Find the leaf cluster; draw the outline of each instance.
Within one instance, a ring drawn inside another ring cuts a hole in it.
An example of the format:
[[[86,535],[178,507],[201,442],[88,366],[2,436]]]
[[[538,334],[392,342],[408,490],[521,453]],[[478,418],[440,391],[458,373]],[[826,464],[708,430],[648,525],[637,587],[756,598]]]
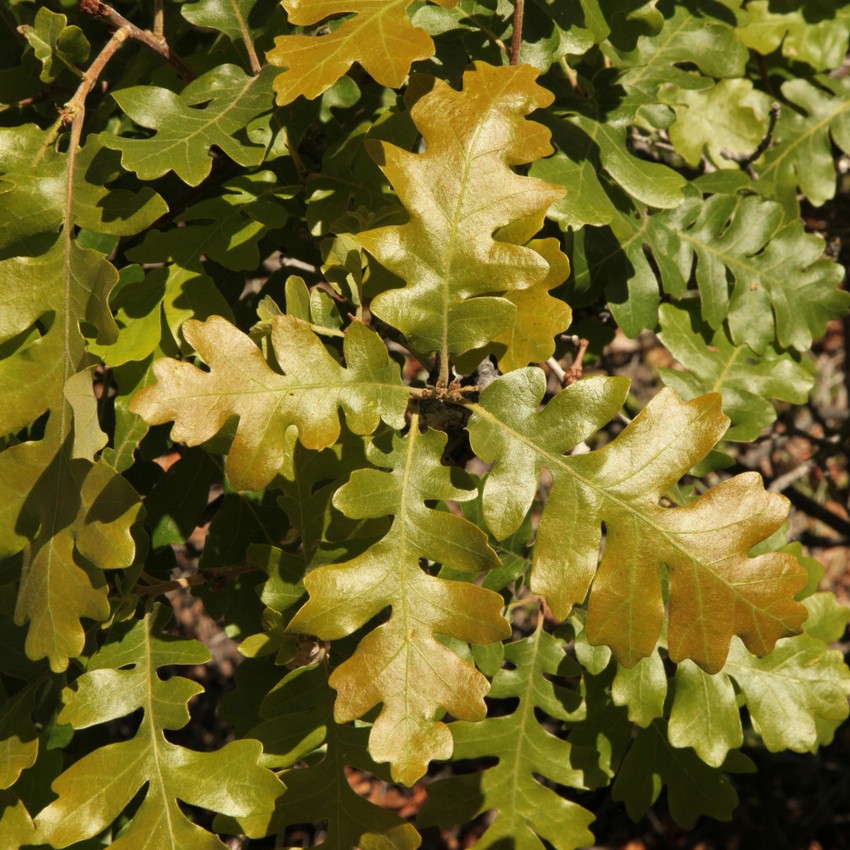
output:
[[[0,426],[0,843],[4,847],[222,848],[228,834],[279,847],[295,824],[313,824],[321,846],[416,850],[424,828],[454,829],[492,812],[474,847],[578,848],[594,842],[587,800],[604,789],[638,819],[666,792],[666,806],[679,825],[730,817],[737,801],[733,775],[751,769],[747,746],[815,753],[849,716],[850,671],[836,649],[850,612],[817,588],[820,567],[787,537],[788,502],[751,473],[728,476],[730,442],[755,441],[777,418],[777,405],[805,403],[815,382],[811,345],[849,311],[840,268],[801,222],[801,200],[819,206],[836,195],[836,156],[850,153],[850,84],[839,72],[850,38],[847,2],[552,0],[168,0],[151,4],[16,0],[0,9]],[[221,746],[191,747],[192,699],[204,695],[211,652],[168,611],[187,588],[203,618],[216,620],[244,658],[221,708],[233,737]],[[628,378],[606,373],[604,350],[614,335],[654,332],[669,356],[658,377],[667,386],[644,405],[631,396]],[[414,824],[357,794],[352,772],[429,791]]]

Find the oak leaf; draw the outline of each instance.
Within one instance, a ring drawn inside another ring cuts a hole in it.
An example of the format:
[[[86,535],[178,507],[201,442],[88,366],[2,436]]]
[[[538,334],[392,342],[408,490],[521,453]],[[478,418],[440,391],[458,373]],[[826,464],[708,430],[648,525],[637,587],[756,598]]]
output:
[[[433,56],[435,44],[425,31],[412,25],[406,11],[413,0],[282,0],[291,24],[303,26],[314,25],[332,16],[353,14],[331,32],[319,36],[286,35],[276,38],[274,48],[267,53],[267,60],[273,65],[286,68],[274,81],[278,105],[288,104],[300,96],[313,99],[329,88],[357,62],[380,84],[392,88],[401,88],[413,62]],[[452,8],[459,0],[433,0],[443,7]]]
[[[436,717],[441,708],[464,720],[482,720],[487,713],[483,698],[490,686],[485,677],[435,638],[437,634],[475,643],[493,643],[511,634],[501,614],[502,598],[496,593],[462,581],[448,581],[425,573],[419,563],[424,558],[470,574],[497,567],[499,562],[481,530],[462,518],[427,507],[428,500],[471,500],[476,491],[456,487],[450,469],[439,464],[447,436],[440,432],[419,433],[416,415],[407,436],[393,438],[391,447],[381,448],[374,442],[367,453],[372,463],[389,471],[360,468],[336,494],[333,504],[349,518],[375,518],[392,514],[393,523],[385,536],[359,556],[347,562],[320,567],[304,578],[310,598],[289,624],[289,630],[332,640],[351,634],[388,606],[393,610],[389,620],[364,636],[354,654],[334,671],[329,682],[338,692],[334,718],[341,723],[360,717],[380,702],[383,706],[370,733],[369,752],[377,762],[391,762],[394,781],[411,784],[424,774],[431,759],[447,759],[452,753],[451,733]]]
[[[382,292],[372,300],[371,309],[380,318],[402,331],[418,349],[456,355],[486,345],[513,323],[517,308],[500,293],[527,290],[548,280],[552,267],[550,260],[526,244],[541,226],[548,208],[564,191],[544,181],[517,175],[510,167],[528,163],[551,152],[548,131],[539,124],[525,119],[527,114],[552,102],[553,96],[534,82],[539,72],[528,66],[495,68],[479,61],[464,76],[464,90],[459,92],[439,81],[411,107],[411,115],[428,148],[423,154],[413,154],[381,141],[371,149],[411,217],[408,223],[374,229],[358,235],[358,242],[383,265],[406,282],[405,287]]]
[[[271,335],[276,361],[284,375],[271,369],[256,343],[223,318],[212,316],[205,324],[190,320],[183,325],[183,336],[211,368],[208,373],[189,363],[169,359],[158,361],[154,366],[157,383],[138,394],[130,407],[150,424],[160,424],[173,420],[172,439],[196,446],[218,434],[232,416],[240,419],[227,459],[227,474],[235,488],[258,490],[266,486],[279,471],[284,460],[284,435],[289,425],[297,426],[301,442],[308,448],[321,449],[332,445],[340,435],[339,406],[345,410],[347,424],[356,434],[372,433],[382,419],[396,428],[403,427],[409,393],[378,335],[361,323],[354,322],[346,332],[344,350],[348,366],[341,367],[306,323],[288,316],[275,316]]]
[[[762,656],[770,651],[778,639],[798,631],[808,612],[793,596],[806,582],[806,573],[791,555],[773,552],[749,559],[748,550],[779,528],[788,512],[787,499],[764,490],[756,473],[741,474],[720,484],[685,507],[662,507],[663,494],[712,449],[729,425],[715,393],[683,403],[671,389],[662,390],[613,442],[586,455],[564,456],[622,403],[628,383],[615,379],[587,379],[560,393],[540,414],[536,411],[546,389],[542,369],[525,369],[500,378],[483,392],[469,425],[473,448],[483,460],[494,463],[484,488],[485,517],[498,538],[514,531],[531,505],[540,468],[546,466],[554,479],[551,494],[540,521],[532,571],[532,588],[544,595],[556,616],[562,619],[589,594],[587,632],[591,643],[610,645],[620,663],[630,667],[654,651],[669,606],[668,652],[675,662],[689,657],[709,673],[723,668],[732,636],[739,635],[751,651]],[[669,584],[669,601],[661,594],[664,573]],[[599,562],[603,524],[606,530],[604,554]]]

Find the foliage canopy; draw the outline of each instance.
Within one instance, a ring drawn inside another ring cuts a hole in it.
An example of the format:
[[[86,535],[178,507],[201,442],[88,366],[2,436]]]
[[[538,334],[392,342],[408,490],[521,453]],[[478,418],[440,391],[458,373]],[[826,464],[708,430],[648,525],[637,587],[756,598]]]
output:
[[[477,846],[574,849],[594,842],[584,792],[605,788],[637,819],[667,790],[666,804],[677,823],[730,816],[737,799],[730,775],[746,769],[745,731],[771,751],[815,752],[848,716],[850,672],[835,649],[850,613],[817,587],[817,565],[786,539],[789,504],[752,472],[728,476],[728,441],[753,441],[776,419],[776,403],[804,404],[814,383],[810,347],[849,307],[840,269],[800,220],[800,197],[820,206],[835,195],[837,154],[850,154],[850,78],[836,71],[849,48],[850,4],[775,0],[430,0],[115,0],[11,0],[0,9],[0,393],[0,635],[0,845],[9,846],[217,849],[229,833],[273,842],[295,823],[324,823],[326,846],[416,850],[424,827],[453,828],[491,812]],[[185,744],[208,648],[170,623],[170,590],[189,586],[245,657],[222,708],[236,739],[207,752]],[[666,388],[642,405],[599,358],[616,329],[627,337],[654,330],[676,365],[659,371]],[[413,824],[359,796],[348,781],[352,769],[410,786],[447,762]],[[189,557],[202,526],[206,537],[199,565]],[[453,772],[453,762],[484,759],[473,772]],[[598,374],[579,380],[583,356]]]

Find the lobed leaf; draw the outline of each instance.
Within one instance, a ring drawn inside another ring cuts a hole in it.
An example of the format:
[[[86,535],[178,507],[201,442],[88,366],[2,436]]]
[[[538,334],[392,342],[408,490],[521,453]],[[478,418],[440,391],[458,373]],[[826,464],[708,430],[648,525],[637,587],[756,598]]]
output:
[[[94,454],[103,444],[101,428],[92,413],[93,393],[81,325],[84,321],[103,342],[113,340],[116,327],[106,303],[117,276],[113,267],[97,252],[79,247],[65,232],[45,256],[0,261],[0,280],[7,295],[0,317],[0,340],[19,342],[0,363],[0,388],[8,389],[0,425],[5,434],[27,426],[44,413],[49,414],[43,439],[22,441],[0,453],[0,480],[6,497],[0,514],[0,556],[23,552],[23,568],[14,622],[30,622],[25,651],[33,660],[48,656],[52,669],[61,672],[84,647],[83,617],[104,621],[108,615],[107,590],[102,570],[123,568],[131,564],[136,552],[131,530],[142,509],[134,489],[102,460],[95,461]]]
[[[455,487],[450,470],[439,463],[447,437],[439,432],[420,433],[415,415],[407,437],[394,436],[388,450],[373,443],[367,454],[373,464],[390,470],[358,469],[334,497],[334,505],[350,518],[372,518],[393,515],[393,523],[384,537],[360,555],[347,562],[320,567],[309,573],[304,582],[310,597],[288,626],[290,631],[332,640],[351,634],[389,606],[392,611],[388,621],[368,632],[353,655],[335,670],[329,682],[338,692],[334,718],[340,723],[356,719],[381,702],[381,710],[371,730],[369,750],[376,762],[391,762],[394,781],[411,784],[424,774],[431,759],[448,759],[452,750],[451,733],[436,717],[442,708],[461,720],[481,720],[487,714],[483,698],[490,685],[484,677],[435,638],[437,634],[475,643],[491,643],[511,633],[500,612],[503,601],[498,594],[466,582],[449,581],[428,575],[419,565],[422,557],[471,574],[500,564],[481,530],[464,519],[426,506],[430,499],[470,500],[475,492]]]
[[[538,712],[560,721],[579,719],[585,710],[579,695],[552,681],[552,677],[576,674],[561,642],[538,627],[531,637],[505,645],[505,658],[515,667],[496,672],[490,696],[503,699],[518,698],[519,702],[513,713],[473,723],[459,720],[451,725],[455,759],[498,758],[498,765],[473,773],[442,779],[429,786],[429,795],[417,821],[424,827],[439,825],[446,829],[460,822],[466,822],[491,809],[497,814],[473,847],[477,850],[511,843],[518,848],[542,850],[545,841],[559,850],[568,850],[589,845],[594,839],[588,828],[594,815],[541,783],[540,776],[550,783],[583,788],[583,771],[573,767],[574,757],[571,745],[545,729]]]
[[[612,443],[588,454],[568,457],[562,455],[612,415],[624,398],[627,384],[619,379],[598,379],[579,382],[536,413],[546,387],[542,370],[526,369],[502,377],[483,392],[468,426],[474,451],[485,461],[494,463],[484,489],[485,517],[498,538],[512,532],[530,507],[541,466],[547,466],[553,478],[553,489],[540,521],[532,573],[532,588],[545,596],[556,617],[563,618],[589,594],[587,632],[590,642],[610,646],[620,663],[630,667],[653,651],[669,607],[669,648],[673,661],[690,658],[710,673],[724,665],[732,635],[739,634],[752,652],[766,655],[778,639],[798,630],[808,612],[792,597],[806,582],[805,572],[790,555],[775,553],[748,558],[750,548],[779,528],[788,510],[784,498],[764,491],[756,474],[739,475],[715,487],[686,507],[666,508],[659,504],[666,490],[709,452],[729,426],[716,393],[683,404],[672,390],[664,389]],[[598,565],[603,523],[607,532],[604,553]],[[662,596],[662,575],[669,581],[669,601]]]
[[[0,237],[0,258],[45,253],[56,241],[57,235],[68,214],[76,225],[98,233],[119,236],[133,235],[147,228],[167,211],[166,203],[156,192],[146,187],[137,192],[107,186],[121,175],[117,154],[102,145],[99,137],[89,137],[86,144],[72,158],[67,152],[58,154],[50,144],[49,131],[43,131],[34,125],[25,125],[17,129],[0,129],[0,214],[5,224]]]
[[[817,635],[832,614],[822,603],[829,594],[817,594],[804,600],[810,615],[804,634],[780,640],[769,655],[757,659],[738,641],[733,641],[730,655],[722,671],[711,677],[688,662],[680,663],[676,673],[675,697],[670,717],[669,740],[677,747],[692,746],[702,760],[713,766],[721,766],[729,750],[742,745],[743,733],[738,705],[740,700],[747,707],[750,718],[769,751],[816,752],[819,746],[831,743],[836,729],[849,715],[850,672],[839,651],[829,649],[828,643]],[[841,608],[838,630],[830,638],[843,631],[850,613]]]
[[[666,786],[669,809],[673,818],[679,825],[688,828],[694,825],[700,815],[707,815],[721,821],[730,820],[739,800],[733,786],[722,772],[705,764],[691,749],[676,749],[667,741],[666,726],[664,720],[655,720],[648,728],[639,731],[620,768],[612,790],[612,799],[624,802],[629,816],[634,820],[640,819],[657,799],[662,789]]]
[[[657,337],[687,371],[663,368],[659,370],[663,381],[675,389],[686,401],[708,392],[720,392],[723,398],[723,411],[733,422],[726,439],[748,441],[756,439],[763,429],[776,420],[776,412],[769,400],[773,398],[804,405],[814,384],[814,376],[791,353],[781,353],[770,347],[759,357],[745,344],[734,345],[724,328],[714,332],[699,318],[699,305],[694,299],[674,304],[663,304],[660,309],[661,332]]]
[[[322,666],[298,668],[287,674],[263,699],[260,710],[263,721],[248,734],[262,742],[264,750],[262,762],[267,765],[290,768],[282,774],[287,786],[273,812],[238,820],[238,829],[253,838],[282,832],[294,824],[327,822],[327,836],[315,847],[356,847],[368,850],[415,850],[422,841],[415,828],[393,813],[365,799],[353,790],[347,778],[347,771],[353,766],[371,773],[381,772],[367,752],[368,728],[337,725],[333,716],[333,693],[328,685],[326,669]],[[307,756],[319,753],[321,760],[304,765]]]
[[[154,180],[172,171],[187,184],[197,187],[210,173],[212,161],[211,149],[214,145],[241,166],[256,166],[262,162],[265,149],[239,137],[249,122],[271,109],[271,69],[267,67],[256,77],[250,76],[234,65],[219,65],[187,85],[179,95],[167,89],[153,86],[137,86],[119,90],[112,95],[121,110],[136,123],[155,132],[150,138],[132,138],[110,134],[100,137],[104,146],[121,152],[121,163],[126,170],[135,172],[142,180]]]
[[[26,39],[42,66],[40,78],[44,83],[52,83],[66,69],[79,77],[83,75],[77,66],[89,59],[90,45],[85,35],[79,27],[67,24],[67,17],[63,14],[56,13],[45,7],[40,7],[36,13],[33,25],[22,25],[18,30]]]
[[[690,199],[677,209],[651,217],[649,222],[650,240],[666,291],[676,297],[682,297],[694,266],[701,297],[703,318],[716,330],[726,318],[733,342],[746,344],[760,355],[775,341],[781,347],[807,351],[814,338],[823,334],[828,321],[846,313],[850,297],[837,289],[842,273],[836,265],[823,257],[823,240],[806,233],[799,219],[786,219],[780,204],[754,196],[713,195],[704,200]]]
[[[826,71],[840,67],[847,51],[850,34],[850,5],[840,0],[807,0],[805,6],[786,0],[778,3],[770,0],[750,0],[746,7],[748,22],[737,29],[737,36],[743,44],[763,55],[768,55],[781,47],[782,55],[795,62],[805,62],[818,71]]]
[[[258,490],[264,488],[279,471],[284,460],[284,434],[289,426],[296,425],[301,442],[308,448],[321,449],[333,444],[340,435],[338,407],[345,409],[348,427],[356,433],[371,434],[382,420],[397,428],[403,427],[409,394],[379,337],[362,323],[353,323],[346,332],[344,349],[348,367],[339,365],[308,325],[287,315],[273,318],[272,342],[277,363],[285,374],[281,375],[269,367],[257,345],[223,318],[213,316],[204,324],[192,320],[183,324],[183,335],[210,367],[208,373],[190,364],[169,359],[158,361],[153,368],[158,382],[137,395],[130,408],[152,425],[173,420],[172,439],[196,446],[218,434],[232,416],[240,419],[227,459],[227,473],[234,488]]]
[[[236,816],[245,816],[271,809],[283,786],[273,774],[257,765],[262,750],[258,741],[233,741],[216,752],[196,752],[168,742],[163,732],[182,728],[189,720],[187,701],[203,687],[180,676],[163,681],[157,671],[167,665],[201,664],[210,659],[207,649],[197,641],[180,639],[163,633],[162,608],[140,620],[116,630],[116,637],[92,656],[86,672],[62,694],[65,705],[58,719],[78,730],[122,717],[140,708],[145,712],[135,737],[92,750],[64,771],[51,785],[58,797],[35,817],[39,842],[61,848],[96,835],[112,823],[145,784],[147,791],[127,830],[111,845],[120,850],[146,845],[177,850],[190,846],[199,850],[224,850],[223,842],[187,818],[178,806],[178,801]]]
[[[850,153],[850,80],[819,75],[812,81],[801,79],[788,80],[781,86],[782,95],[792,105],[784,107],[777,123],[775,144],[765,155],[756,187],[770,196],[782,200],[795,194],[798,186],[814,206],[820,206],[835,196],[837,180],[832,147],[833,143],[845,153]]]
[[[320,37],[304,35],[284,35],[275,39],[275,47],[266,54],[271,65],[286,68],[274,81],[277,105],[286,105],[300,96],[312,99],[320,95],[344,75],[356,61],[382,86],[401,88],[413,62],[430,57],[434,52],[434,43],[427,33],[411,24],[407,11],[413,0],[282,0],[291,24],[301,26],[318,24],[329,17],[348,14],[353,15]],[[458,0],[432,0],[442,6],[450,9]]]
[[[563,193],[556,186],[515,174],[510,167],[527,163],[550,152],[547,130],[525,118],[529,112],[551,103],[553,96],[534,82],[538,72],[527,66],[496,68],[480,62],[464,74],[464,90],[458,93],[439,80],[410,110],[428,148],[424,154],[413,154],[381,141],[372,150],[411,217],[406,224],[379,228],[358,234],[358,242],[388,269],[405,281],[406,286],[380,293],[370,303],[375,315],[398,329],[419,349],[456,355],[487,344],[512,324],[517,307],[498,293],[525,290],[551,282],[551,260],[525,245],[541,226],[547,207]]]

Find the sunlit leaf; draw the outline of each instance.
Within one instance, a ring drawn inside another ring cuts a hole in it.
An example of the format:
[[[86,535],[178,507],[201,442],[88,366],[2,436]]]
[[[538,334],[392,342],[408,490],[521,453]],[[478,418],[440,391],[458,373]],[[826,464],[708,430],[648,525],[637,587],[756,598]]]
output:
[[[409,213],[409,223],[362,232],[357,239],[383,265],[406,282],[406,287],[382,293],[373,299],[371,309],[380,318],[401,330],[417,347],[455,355],[486,344],[512,324],[517,309],[508,299],[494,296],[502,291],[526,290],[547,280],[551,269],[549,261],[525,244],[541,226],[547,207],[563,193],[551,184],[515,174],[510,167],[526,163],[550,152],[547,130],[524,117],[530,112],[551,102],[552,96],[534,82],[537,72],[527,66],[496,68],[478,63],[464,75],[464,90],[459,93],[440,81],[412,107],[411,114],[428,147],[424,154],[412,154],[384,142],[374,146],[374,153]]]
[[[539,526],[532,575],[532,588],[544,595],[556,616],[563,618],[589,594],[587,633],[591,643],[609,645],[621,663],[630,667],[653,651],[669,606],[669,647],[672,660],[690,658],[711,673],[723,667],[732,635],[739,634],[752,652],[763,655],[772,649],[777,639],[797,631],[808,613],[793,597],[807,578],[793,557],[777,552],[749,559],[748,550],[779,527],[788,511],[786,500],[763,489],[757,474],[743,474],[724,482],[685,507],[663,508],[659,503],[666,490],[711,450],[729,426],[716,393],[683,404],[672,390],[661,391],[613,443],[585,455],[563,456],[621,404],[626,387],[618,378],[581,381],[556,397],[540,414],[536,411],[545,390],[543,372],[530,369],[514,372],[493,383],[482,394],[469,426],[473,447],[482,459],[495,463],[484,486],[485,514],[497,537],[511,532],[530,506],[540,467],[548,467],[554,484]],[[666,570],[670,602],[662,597],[662,576]],[[602,524],[606,530],[604,554],[599,562]]]
[[[714,332],[699,318],[699,304],[694,299],[674,304],[663,304],[660,309],[661,341],[668,350],[688,371],[664,368],[659,371],[665,383],[677,390],[685,400],[710,392],[720,392],[723,398],[723,411],[733,422],[725,438],[735,440],[753,440],[776,419],[776,412],[769,400],[774,398],[799,404],[804,404],[814,383],[814,376],[793,355],[769,349],[759,358],[746,344],[734,345],[723,328]]]
[[[446,438],[438,432],[419,433],[416,417],[406,438],[395,437],[389,450],[373,444],[368,453],[372,464],[391,470],[358,469],[334,497],[334,505],[352,519],[393,515],[393,524],[385,537],[349,562],[321,567],[309,573],[304,582],[311,598],[290,622],[290,630],[332,640],[351,634],[388,606],[393,610],[388,621],[372,630],[361,641],[355,654],[333,672],[329,683],[338,691],[334,717],[338,723],[356,719],[379,703],[384,704],[370,734],[369,751],[376,762],[391,762],[394,780],[411,784],[424,773],[431,759],[450,757],[453,745],[448,728],[436,718],[441,708],[464,720],[481,720],[487,713],[483,698],[489,688],[487,679],[434,638],[438,634],[476,643],[491,643],[511,633],[501,614],[502,600],[498,594],[466,582],[447,581],[426,574],[419,565],[422,557],[471,574],[499,565],[481,530],[462,518],[426,507],[426,501],[436,499],[470,500],[476,493],[455,486],[449,468],[439,465]]]
[[[275,39],[275,47],[266,54],[271,65],[286,68],[273,82],[278,105],[285,105],[302,96],[312,99],[324,92],[357,62],[382,86],[401,88],[413,62],[430,57],[434,51],[434,42],[424,31],[411,25],[407,12],[412,0],[283,0],[291,24],[305,26],[317,24],[332,16],[349,14],[353,16],[343,21],[330,32],[319,35],[284,35]],[[433,0],[443,7],[453,7],[458,0]]]
[[[267,68],[255,78],[233,65],[220,65],[188,84],[179,95],[167,89],[153,86],[138,86],[122,89],[113,95],[121,110],[136,123],[155,132],[150,138],[134,138],[109,134],[102,137],[104,146],[120,151],[123,168],[136,173],[142,180],[152,180],[172,171],[190,186],[197,186],[209,175],[213,162],[211,149],[214,145],[241,166],[257,165],[263,160],[264,148],[247,142],[240,134],[251,120],[270,110],[272,69]]]
[[[285,374],[272,370],[253,341],[224,319],[213,317],[203,324],[191,321],[183,325],[184,336],[210,368],[207,372],[185,362],[161,360],[154,367],[157,384],[140,392],[131,408],[152,425],[173,420],[172,438],[195,446],[215,436],[232,416],[240,419],[227,460],[227,471],[232,484],[239,489],[262,489],[280,469],[284,459],[283,440],[287,427],[296,425],[302,444],[318,450],[334,444],[340,433],[338,407],[345,409],[347,425],[356,433],[371,434],[382,419],[395,427],[402,427],[409,394],[378,336],[361,323],[353,323],[345,335],[346,369],[336,361],[306,323],[282,315],[274,320],[272,340],[278,365]]]
[[[42,65],[40,77],[43,82],[52,83],[65,69],[81,77],[79,65],[87,60],[90,52],[90,44],[80,28],[75,25],[67,25],[66,15],[56,13],[45,7],[39,7],[32,26],[24,25],[19,28]]]
[[[148,788],[129,828],[111,845],[118,850],[128,850],[145,844],[175,850],[190,847],[200,850],[223,850],[221,840],[186,818],[177,801],[235,816],[245,816],[271,809],[283,786],[272,773],[257,765],[262,749],[257,741],[235,741],[214,752],[195,752],[167,741],[164,731],[180,729],[190,720],[186,702],[203,688],[183,677],[161,678],[157,669],[169,665],[203,664],[210,657],[206,648],[197,641],[178,639],[160,631],[167,621],[160,611],[116,631],[116,636],[90,659],[85,673],[63,695],[65,705],[59,720],[81,729],[123,717],[140,708],[144,713],[140,727],[132,739],[99,747],[83,756],[54,781],[52,788],[59,797],[36,816],[39,839],[59,849],[97,834],[110,825],[144,785]]]

